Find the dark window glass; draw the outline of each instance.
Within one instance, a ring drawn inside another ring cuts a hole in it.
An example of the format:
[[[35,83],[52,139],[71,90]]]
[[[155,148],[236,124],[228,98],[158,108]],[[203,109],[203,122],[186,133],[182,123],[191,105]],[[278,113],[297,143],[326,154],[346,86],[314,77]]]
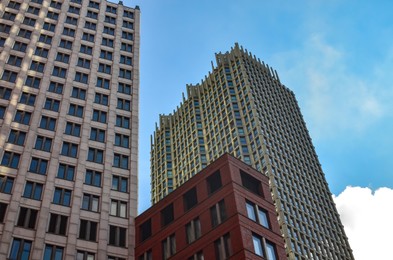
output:
[[[198,202],[196,189],[195,187],[186,192],[183,196],[184,210],[187,211],[195,206]]]
[[[213,193],[220,188],[221,188],[222,185],[220,171],[217,171],[211,175],[206,179],[208,191],[209,194],[211,194]]]
[[[41,196],[43,188],[43,184],[38,183],[29,181],[27,181],[25,187],[23,195],[23,197],[30,198],[36,200],[41,200]]]
[[[167,225],[173,221],[174,219],[174,209],[173,204],[170,204],[162,210],[161,211],[161,226],[163,227]]]

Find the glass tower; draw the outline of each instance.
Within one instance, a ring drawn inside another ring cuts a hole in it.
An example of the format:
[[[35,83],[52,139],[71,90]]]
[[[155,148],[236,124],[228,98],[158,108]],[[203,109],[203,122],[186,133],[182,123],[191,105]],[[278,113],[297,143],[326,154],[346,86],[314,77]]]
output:
[[[225,152],[230,153],[269,177],[271,193],[276,206],[277,216],[286,245],[286,252],[289,259],[354,259],[346,236],[306,126],[293,92],[283,85],[275,71],[235,43],[230,52],[216,54],[216,65],[200,84],[187,86],[187,95],[177,109],[168,115],[160,115],[159,122],[152,137],[151,154],[151,171],[152,203],[155,203],[182,184]]]

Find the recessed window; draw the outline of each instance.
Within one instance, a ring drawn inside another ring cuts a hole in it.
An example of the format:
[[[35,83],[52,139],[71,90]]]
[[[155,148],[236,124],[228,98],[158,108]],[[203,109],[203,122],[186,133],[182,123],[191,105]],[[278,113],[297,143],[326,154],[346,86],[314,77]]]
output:
[[[87,168],[85,175],[85,184],[94,186],[99,187],[101,186],[101,179],[102,173],[100,172],[88,169]]]
[[[78,19],[73,17],[67,16],[66,21],[66,23],[73,25],[77,25]]]
[[[2,193],[11,194],[13,186],[14,180],[14,178],[12,177],[0,175],[0,192]]]
[[[4,70],[3,74],[1,79],[5,81],[12,82],[10,83],[15,83],[17,77],[17,73],[12,71],[6,70]]]
[[[187,211],[194,207],[198,202],[196,188],[194,187],[188,191],[183,195],[184,211]]]
[[[44,103],[44,108],[50,110],[57,112],[59,111],[60,105],[60,101],[55,99],[50,98],[46,98],[45,105]]]
[[[59,52],[58,54],[57,52],[56,61],[62,62],[68,64],[70,59],[70,55],[63,53]]]
[[[70,6],[68,12],[70,13],[79,14],[80,10],[80,8],[74,6]]]
[[[29,17],[25,17],[23,21],[23,24],[30,26],[34,26],[36,21],[35,19]]]
[[[49,11],[48,10],[47,17],[48,18],[55,20],[58,20],[59,16],[59,14],[55,12]]]
[[[176,241],[175,234],[172,234],[161,242],[162,246],[162,252],[163,256],[162,259],[164,260],[169,259],[172,255],[176,254]]]
[[[81,129],[81,125],[76,123],[68,122],[67,122],[65,130],[65,134],[71,135],[73,136],[80,137]]]
[[[27,240],[19,238],[14,238],[12,244],[9,256],[8,260],[9,259],[22,259],[20,256],[23,256],[23,260],[24,259],[29,259],[32,246],[32,241]]]
[[[112,189],[118,191],[123,192],[127,192],[128,190],[128,178],[120,176],[113,175],[112,180]]]
[[[89,69],[90,67],[91,61],[88,59],[82,58],[78,58],[78,61],[77,66]]]
[[[130,52],[131,54],[132,50],[132,44],[122,43],[121,46],[121,50],[123,51]]]
[[[8,204],[0,202],[0,223],[3,223],[4,221],[5,216]]]
[[[94,195],[85,193],[83,196],[82,205],[82,209],[95,212],[98,212],[99,208],[99,196]]]
[[[86,98],[86,91],[87,90],[76,87],[73,87],[71,97],[77,98],[83,100],[87,99]]]
[[[212,227],[216,227],[217,226],[226,220],[227,216],[225,204],[225,202],[226,201],[222,200],[220,201],[212,207],[211,206],[210,211]]]
[[[255,204],[249,201],[246,201],[246,206],[247,214],[249,218],[267,228],[269,228],[269,224],[267,211],[263,209]]]
[[[111,24],[116,24],[116,18],[111,16],[105,16],[105,20],[104,21]]]
[[[94,19],[97,19],[98,17],[98,13],[94,12],[90,10],[88,10],[87,13],[87,17]]]
[[[52,42],[52,36],[47,35],[45,34],[41,34],[38,41],[43,43],[48,44],[50,45]]]
[[[54,259],[59,260],[63,259],[63,254],[64,248],[60,246],[56,245],[54,245],[46,244],[45,247],[44,256],[43,260],[50,260]]]
[[[95,258],[95,254],[90,252],[84,251],[82,251],[78,250],[77,253],[76,259],[79,260],[94,260]]]
[[[10,143],[17,145],[23,146],[25,141],[26,136],[26,132],[16,130],[12,129],[11,131],[7,142]]]
[[[197,218],[193,220],[186,224],[185,228],[186,230],[186,239],[188,244],[189,244],[200,238],[201,234],[201,224],[199,218]]]
[[[53,199],[53,203],[65,206],[70,206],[71,200],[71,195],[72,191],[67,189],[59,188],[56,187],[55,190]]]
[[[92,120],[95,121],[103,123],[106,123],[107,119],[107,112],[99,110],[95,110],[94,108],[93,112],[93,116]]]
[[[258,195],[262,197],[261,181],[242,171],[240,171],[242,184],[243,186],[244,187],[253,193]]]
[[[34,209],[22,207],[20,209],[18,220],[16,225],[20,227],[31,229],[33,229],[35,228],[38,211]]]
[[[53,139],[45,136],[37,136],[34,148],[35,149],[44,151],[49,152],[51,151],[52,140]]]
[[[46,175],[48,163],[48,160],[43,159],[41,158],[33,157],[31,160],[31,161],[29,169],[30,172],[43,175]]]
[[[79,105],[74,104],[70,104],[69,108],[68,115],[70,115],[78,117],[83,117],[83,113],[84,107]]]
[[[167,225],[173,221],[174,219],[174,209],[173,204],[170,204],[162,210],[161,211],[161,226],[163,227]]]
[[[120,58],[120,63],[127,65],[132,65],[132,57],[124,56],[126,55],[121,55]]]
[[[67,49],[72,49],[72,42],[67,40],[61,39],[59,46],[59,47]]]
[[[85,24],[84,28],[88,29],[93,30],[95,31],[96,29],[96,23],[90,22],[91,21],[86,21]]]
[[[124,148],[129,148],[129,137],[128,135],[120,134],[116,133],[115,136],[115,145],[117,146],[126,147]]]
[[[1,165],[4,166],[12,168],[18,168],[20,158],[20,154],[13,152],[11,152],[5,151],[3,155],[2,162],[1,160]]]
[[[93,162],[103,164],[103,157],[104,151],[96,148],[89,148],[88,152],[88,156],[87,160]]]
[[[94,104],[95,103],[103,105],[108,106],[109,98],[109,96],[101,93],[96,93],[95,96]]]
[[[46,30],[53,32],[55,31],[56,25],[48,22],[45,22],[43,26],[43,29]]]
[[[99,62],[98,72],[109,74],[111,74],[111,65],[100,63]]]
[[[78,149],[78,144],[67,142],[63,142],[62,150],[61,151],[61,155],[62,155],[75,158],[77,157]]]
[[[9,88],[1,87],[0,85],[0,98],[2,99],[9,100],[11,95],[12,90]]]
[[[116,153],[114,154],[113,167],[115,167],[125,169],[129,169],[129,156],[121,154],[116,154]]]
[[[110,27],[104,26],[103,34],[104,33],[111,35],[114,35],[115,33],[115,29]]]
[[[54,66],[52,73],[53,76],[56,76],[61,78],[65,78],[67,71],[67,69],[60,67]]]
[[[112,60],[113,58],[113,53],[109,51],[101,50],[100,57],[101,58],[109,60]]]
[[[126,241],[127,229],[123,227],[116,226],[110,225],[109,228],[109,242],[108,244],[113,246],[124,247],[126,246]]]
[[[117,108],[120,109],[128,111],[132,110],[131,109],[131,101],[129,100],[118,98],[117,103]]]
[[[48,233],[52,233],[54,234],[61,235],[65,236],[66,234],[68,218],[67,216],[51,213],[50,216],[49,226],[48,229]]]
[[[92,55],[92,52],[93,48],[89,46],[85,45],[82,44],[80,50],[80,52],[85,54]]]
[[[48,89],[49,92],[57,93],[58,94],[62,94],[64,86],[63,84],[56,82],[51,81]]]
[[[131,21],[123,20],[123,28],[133,29],[133,22]]]
[[[212,174],[208,177],[206,178],[208,193],[211,194],[218,190],[218,189],[222,187],[222,185],[220,171],[216,171],[216,172]]]
[[[124,10],[123,15],[125,17],[133,19],[134,17],[134,13],[130,11]]]
[[[103,38],[102,41],[101,45],[111,47],[115,46],[114,45],[114,41],[113,39]]]
[[[122,34],[122,38],[125,39],[129,40],[133,40],[133,33],[129,32],[127,32],[123,31]]]
[[[229,259],[229,258],[231,254],[231,245],[230,234],[228,233],[226,234],[215,241],[214,242],[215,251],[216,259]]]
[[[89,5],[88,6],[92,8],[99,9],[99,3],[93,1],[89,1]]]
[[[40,123],[40,128],[46,129],[52,131],[54,131],[56,126],[56,120],[55,118],[51,118],[46,116],[42,116]]]
[[[151,237],[152,233],[152,228],[151,219],[149,219],[142,224],[141,224],[139,228],[140,232],[139,232],[141,236],[140,238],[140,242],[142,242],[146,240],[147,238]]]
[[[43,184],[29,181],[27,181],[25,187],[23,195],[23,197],[32,199],[37,200],[41,200],[41,196],[43,188]]]
[[[32,94],[33,93],[22,92],[19,102],[22,104],[31,105],[29,106],[34,106],[36,98],[36,95]]]
[[[109,89],[110,85],[110,80],[108,79],[106,79],[98,77],[97,80],[96,86],[101,88],[108,89]]]
[[[118,217],[126,218],[127,216],[127,202],[118,200],[111,200],[111,202],[110,215]]]
[[[100,129],[96,128],[91,128],[90,136],[90,140],[92,140],[100,142],[105,142],[105,130]]]
[[[86,220],[81,219],[80,221],[79,238],[85,240],[92,241],[96,241],[97,231],[97,222]]]
[[[58,170],[57,177],[61,179],[72,181],[74,180],[75,170],[75,166],[61,163],[60,162]]]
[[[23,58],[13,55],[10,55],[8,59],[7,64],[18,67],[20,67],[22,63]]]
[[[33,70],[38,72],[43,73],[45,65],[44,63],[39,63],[41,62],[35,61],[33,60],[30,67],[30,70]]]
[[[122,116],[117,115],[116,118],[116,126],[129,129],[130,127],[130,119],[128,117]]]
[[[25,86],[31,87],[37,89],[39,88],[40,83],[41,79],[36,77],[28,76],[27,76],[25,84]]]
[[[119,83],[118,88],[118,92],[126,94],[131,95],[132,90],[131,85],[123,83]]]
[[[120,68],[119,73],[119,77],[122,78],[128,79],[132,79],[132,74],[131,70],[128,70]]]
[[[34,54],[41,57],[46,58],[48,57],[49,50],[45,48],[39,47],[37,47]]]
[[[88,74],[79,72],[76,72],[75,74],[75,78],[74,80],[78,82],[80,82],[86,84],[88,83]]]
[[[106,12],[107,12],[115,14],[117,13],[117,11],[116,7],[112,6],[109,6],[109,4],[106,8]]]

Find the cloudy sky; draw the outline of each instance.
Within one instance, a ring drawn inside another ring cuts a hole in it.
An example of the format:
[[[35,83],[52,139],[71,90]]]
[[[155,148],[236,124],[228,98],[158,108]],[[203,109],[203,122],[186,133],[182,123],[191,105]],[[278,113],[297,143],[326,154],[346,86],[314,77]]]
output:
[[[278,71],[282,83],[294,91],[302,111],[352,247],[357,260],[386,259],[389,246],[384,242],[391,241],[393,209],[393,162],[392,158],[393,136],[393,34],[393,1],[339,0],[282,1],[260,0],[200,0],[196,1],[178,0],[126,0],[125,5],[133,6],[139,5],[141,10],[141,64],[139,199],[139,212],[143,211],[150,206],[150,138],[160,114],[170,113],[181,102],[181,95],[188,83],[198,83],[211,69],[211,62],[216,52],[226,52],[237,42]],[[378,258],[375,254],[375,250],[380,253]]]

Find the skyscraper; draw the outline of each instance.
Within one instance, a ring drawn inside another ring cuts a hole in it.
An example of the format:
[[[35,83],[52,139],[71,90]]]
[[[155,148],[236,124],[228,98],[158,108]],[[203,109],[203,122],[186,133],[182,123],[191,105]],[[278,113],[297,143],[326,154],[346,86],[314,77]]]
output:
[[[139,77],[139,9],[105,1],[91,0],[5,0],[0,3],[0,259],[17,259],[128,259],[134,255],[134,218],[137,213],[137,176]]]
[[[354,259],[350,247],[310,137],[293,92],[282,85],[276,72],[236,44],[230,52],[216,54],[216,65],[200,84],[187,86],[187,97],[173,113],[168,115],[160,115],[160,121],[152,138],[151,163],[152,204],[157,202],[225,152],[230,153],[269,177],[270,189],[276,208],[280,229],[286,244],[286,251],[289,259]]]

